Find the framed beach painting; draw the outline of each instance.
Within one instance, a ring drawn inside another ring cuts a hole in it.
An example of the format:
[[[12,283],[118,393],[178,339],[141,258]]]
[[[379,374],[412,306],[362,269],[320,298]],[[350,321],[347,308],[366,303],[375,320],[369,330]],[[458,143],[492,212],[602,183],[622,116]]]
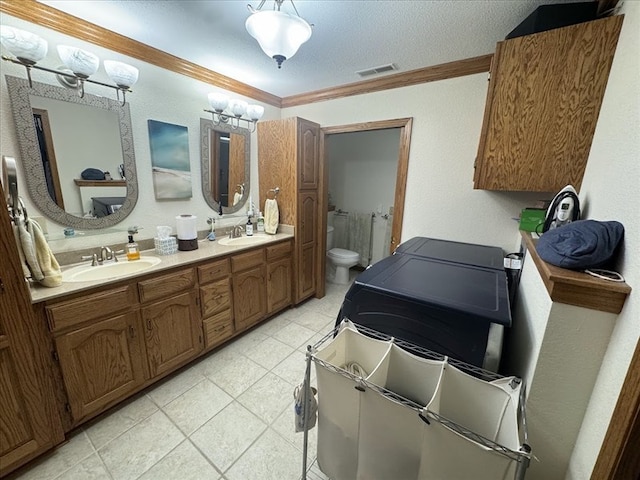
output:
[[[187,127],[162,122],[154,120],[148,120],[148,125],[150,145],[154,191],[156,200],[175,199],[186,199],[192,197],[192,183],[191,179],[188,134]]]

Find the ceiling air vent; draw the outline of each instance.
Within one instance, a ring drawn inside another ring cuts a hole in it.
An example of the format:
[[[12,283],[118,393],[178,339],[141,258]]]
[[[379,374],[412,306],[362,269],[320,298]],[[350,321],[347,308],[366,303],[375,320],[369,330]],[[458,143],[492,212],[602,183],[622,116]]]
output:
[[[398,70],[394,63],[384,65],[371,68],[355,72],[360,76],[365,77],[375,75],[391,71]]]

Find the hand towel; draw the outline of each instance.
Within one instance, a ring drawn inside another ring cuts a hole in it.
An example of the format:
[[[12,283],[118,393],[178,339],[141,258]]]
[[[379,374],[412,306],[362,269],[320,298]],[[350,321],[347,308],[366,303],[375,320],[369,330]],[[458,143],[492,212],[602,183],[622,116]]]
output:
[[[59,265],[48,245],[43,232],[38,223],[30,219],[27,220],[19,219],[18,224],[19,248],[33,280],[37,281],[44,286],[49,287],[55,287],[62,284],[62,279],[61,270]]]
[[[241,200],[242,198],[242,194],[237,192],[235,194],[234,192],[233,205],[234,205],[238,204]]]
[[[38,263],[32,231],[29,228],[29,221],[25,220],[23,216],[18,216],[16,220],[19,237],[19,247],[21,248],[25,263],[32,278],[37,281],[40,281],[44,276]]]
[[[348,216],[348,230],[349,234],[348,249],[357,252],[360,256],[360,260],[359,264],[365,268],[369,265],[371,249],[371,237],[372,217],[371,213],[365,213],[351,212]]]
[[[274,199],[266,199],[265,203],[264,212],[264,217],[265,233],[270,234],[276,234],[279,222],[279,211],[277,201]]]
[[[23,272],[23,277],[28,278],[32,275],[26,261],[21,241],[20,226],[21,218],[17,216],[13,224],[13,230],[16,244],[18,248],[19,257]]]
[[[41,227],[38,223],[30,219],[29,224],[32,234],[33,241],[38,264],[42,274],[43,278],[38,281],[45,287],[54,287],[62,285],[62,276],[60,266],[48,244]]]

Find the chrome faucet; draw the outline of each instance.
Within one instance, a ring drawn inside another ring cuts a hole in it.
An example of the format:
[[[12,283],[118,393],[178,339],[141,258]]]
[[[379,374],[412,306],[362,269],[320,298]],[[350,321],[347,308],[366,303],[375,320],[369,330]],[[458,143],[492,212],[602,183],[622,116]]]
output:
[[[91,260],[91,265],[93,266],[102,265],[104,261],[109,261],[118,262],[117,254],[125,252],[122,250],[114,251],[107,246],[101,246],[99,252],[99,254],[95,253],[88,255],[84,255],[80,258],[83,260]]]
[[[229,238],[236,238],[241,237],[243,229],[242,225],[237,225],[233,227],[232,228],[229,233]]]
[[[114,255],[112,250],[107,246],[102,246],[100,249],[100,255],[98,258],[98,262],[101,263],[106,260],[112,260],[114,259]]]

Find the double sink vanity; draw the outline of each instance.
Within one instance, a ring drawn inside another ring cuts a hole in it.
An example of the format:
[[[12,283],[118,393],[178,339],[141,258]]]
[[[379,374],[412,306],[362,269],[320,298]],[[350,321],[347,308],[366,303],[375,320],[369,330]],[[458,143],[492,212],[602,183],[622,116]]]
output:
[[[64,284],[57,288],[30,287],[34,309],[46,324],[53,354],[52,365],[58,386],[57,396],[64,430],[68,431],[207,352],[292,304],[292,266],[293,234],[279,233],[275,235],[258,235],[199,242],[199,249],[161,257],[144,251],[139,261],[127,261],[125,257],[117,261],[91,267],[91,262],[63,269]]]

